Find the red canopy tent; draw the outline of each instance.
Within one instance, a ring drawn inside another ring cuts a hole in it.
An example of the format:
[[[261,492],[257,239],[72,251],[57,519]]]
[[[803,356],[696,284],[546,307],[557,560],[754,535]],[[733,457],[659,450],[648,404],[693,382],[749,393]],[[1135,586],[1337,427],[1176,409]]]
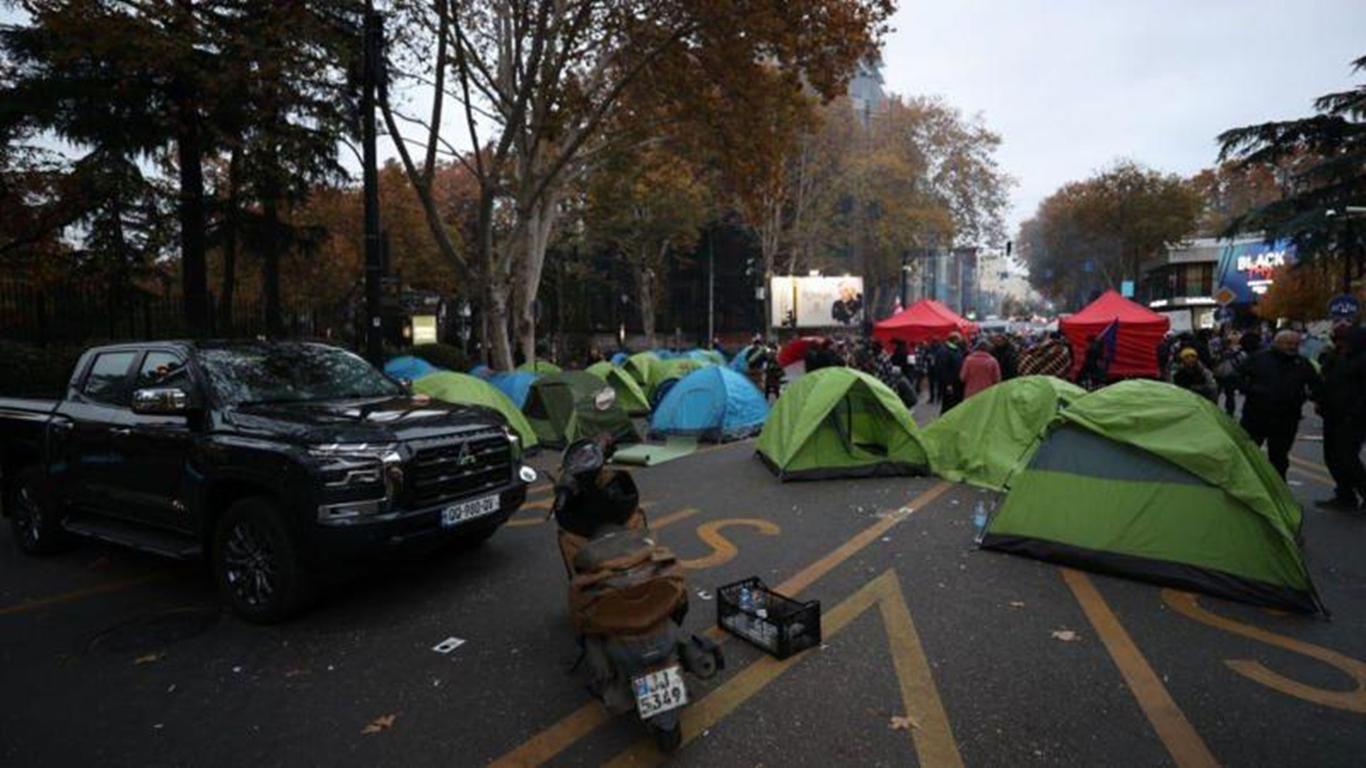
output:
[[[912,345],[933,340],[944,340],[955,331],[966,337],[975,334],[977,330],[976,324],[966,320],[938,301],[925,298],[893,316],[876,324],[873,331],[874,337],[888,343],[900,339]]]
[[[1115,354],[1109,368],[1110,378],[1137,376],[1158,376],[1157,349],[1170,326],[1170,319],[1133,302],[1111,289],[1077,313],[1061,320],[1058,327],[1068,339],[1073,353],[1072,375],[1074,379],[1083,367],[1088,340],[1101,335],[1113,322],[1118,321]]]

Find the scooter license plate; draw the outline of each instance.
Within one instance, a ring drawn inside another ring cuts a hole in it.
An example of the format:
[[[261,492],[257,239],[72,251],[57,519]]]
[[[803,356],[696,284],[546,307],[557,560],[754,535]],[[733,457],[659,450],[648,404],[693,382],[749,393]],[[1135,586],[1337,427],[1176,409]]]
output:
[[[676,665],[668,667],[634,678],[633,683],[639,715],[643,720],[688,704],[687,691],[680,667]]]

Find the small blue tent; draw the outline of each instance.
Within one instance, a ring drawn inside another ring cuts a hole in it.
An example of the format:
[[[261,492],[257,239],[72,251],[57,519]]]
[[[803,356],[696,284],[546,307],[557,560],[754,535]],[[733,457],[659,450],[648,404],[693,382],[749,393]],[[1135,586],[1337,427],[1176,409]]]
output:
[[[494,372],[490,367],[484,364],[480,363],[471,368],[469,372],[470,375],[486,380],[490,379]]]
[[[702,439],[720,442],[745,438],[759,433],[768,415],[768,404],[765,398],[746,377],[722,366],[709,366],[690,373],[671,387],[656,407],[651,420],[651,433],[662,435],[695,435]]]
[[[748,358],[751,347],[746,346],[737,352],[728,364],[730,369],[739,373],[745,373],[748,369]]]
[[[393,378],[413,381],[441,369],[418,357],[405,355],[393,358],[386,362],[384,366],[384,373]]]
[[[630,356],[627,352],[622,351],[616,353],[611,356],[610,361],[614,366],[622,366]]]
[[[536,374],[524,371],[514,371],[512,372],[498,372],[491,375],[489,382],[499,389],[520,409],[524,406],[532,385],[538,377]]]

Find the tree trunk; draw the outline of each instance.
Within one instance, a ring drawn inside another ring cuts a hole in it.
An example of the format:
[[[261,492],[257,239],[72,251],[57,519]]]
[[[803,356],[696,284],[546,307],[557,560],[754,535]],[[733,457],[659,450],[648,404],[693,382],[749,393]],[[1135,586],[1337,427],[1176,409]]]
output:
[[[637,290],[637,300],[642,328],[648,348],[653,349],[657,347],[656,336],[656,322],[653,278],[648,267],[642,263],[637,263],[634,271]]]
[[[487,331],[488,347],[492,367],[496,370],[510,370],[514,367],[508,326],[510,318],[509,307],[510,286],[505,271],[501,269],[493,245],[493,214],[495,190],[492,186],[484,186],[480,192],[480,205],[476,226],[477,261],[482,265],[485,323]]]
[[[228,170],[228,185],[226,207],[224,216],[223,259],[218,312],[219,325],[230,335],[233,319],[233,303],[235,294],[239,200],[240,148],[234,147],[231,153]]]
[[[280,279],[281,231],[279,212],[279,202],[274,190],[270,188],[262,199],[262,210],[265,235],[262,253],[262,292],[265,304],[265,316],[267,335],[273,338],[281,337],[284,332],[280,295]]]
[[[521,283],[518,293],[519,343],[525,358],[529,360],[534,359],[536,335],[535,303],[537,299],[550,235],[557,217],[558,195],[549,190],[539,203],[534,204],[525,218],[524,231],[525,250],[522,267],[520,271]]]
[[[206,267],[206,226],[204,200],[202,119],[193,100],[196,89],[193,83],[180,79],[173,86],[176,121],[176,137],[179,190],[178,215],[180,230],[182,293],[187,333],[193,337],[203,337],[211,332],[210,324]],[[183,30],[187,45],[192,45],[196,38],[193,0],[179,0],[178,7],[182,16],[178,21]]]

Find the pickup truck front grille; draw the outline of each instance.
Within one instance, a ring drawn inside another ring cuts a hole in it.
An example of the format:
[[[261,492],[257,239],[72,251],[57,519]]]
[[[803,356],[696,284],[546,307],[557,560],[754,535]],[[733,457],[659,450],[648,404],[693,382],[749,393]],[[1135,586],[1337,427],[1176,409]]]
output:
[[[490,491],[505,485],[511,480],[513,471],[511,446],[503,432],[499,431],[482,431],[420,444],[407,469],[406,503],[411,509],[424,508]]]

